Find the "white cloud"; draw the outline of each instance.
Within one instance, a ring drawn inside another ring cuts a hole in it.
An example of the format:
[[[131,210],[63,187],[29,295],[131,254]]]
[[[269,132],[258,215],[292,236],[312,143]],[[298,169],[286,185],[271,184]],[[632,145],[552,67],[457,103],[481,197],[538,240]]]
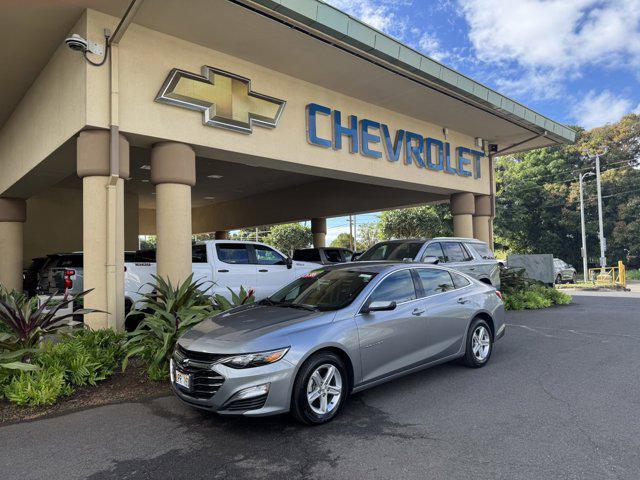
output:
[[[588,129],[610,123],[616,122],[624,115],[630,113],[640,113],[640,104],[634,108],[631,100],[623,96],[618,96],[608,90],[603,91],[599,94],[591,89],[584,98],[580,99],[574,106],[572,114],[574,119],[582,126]]]
[[[427,55],[436,60],[441,61],[445,59],[448,55],[441,47],[439,39],[433,34],[428,32],[422,32],[418,44],[419,49]],[[419,31],[415,31],[415,28],[414,33],[419,33]]]
[[[367,0],[324,0],[328,3],[352,15],[367,24],[385,33],[399,37],[403,37],[407,24],[407,20],[398,16],[395,10],[396,7],[405,3],[403,0],[389,0],[385,1]]]
[[[469,25],[469,37],[478,58],[482,61],[505,68],[515,65],[523,69],[518,78],[509,77],[498,85],[513,94],[527,92],[538,98],[555,98],[561,93],[560,83],[568,76],[578,76],[583,67],[592,65],[630,67],[634,70],[640,70],[640,0],[459,0],[462,13]]]

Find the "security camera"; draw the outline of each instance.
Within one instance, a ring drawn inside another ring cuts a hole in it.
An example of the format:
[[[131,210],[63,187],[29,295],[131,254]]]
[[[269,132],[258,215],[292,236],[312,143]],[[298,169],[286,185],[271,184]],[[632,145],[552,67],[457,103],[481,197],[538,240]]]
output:
[[[77,34],[73,34],[73,35],[69,37],[64,40],[65,44],[71,49],[75,51],[80,51],[84,52],[84,51],[88,50],[88,43],[86,39]]]
[[[71,36],[66,38],[64,42],[71,50],[78,51],[84,53],[91,53],[100,56],[104,55],[104,47],[95,42],[89,41],[77,34],[72,34]]]

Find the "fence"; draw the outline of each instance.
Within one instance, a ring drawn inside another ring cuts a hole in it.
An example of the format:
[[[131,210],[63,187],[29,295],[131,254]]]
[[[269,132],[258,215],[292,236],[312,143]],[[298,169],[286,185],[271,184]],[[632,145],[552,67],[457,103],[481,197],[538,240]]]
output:
[[[589,281],[597,285],[606,286],[613,286],[611,287],[620,286],[626,288],[627,284],[626,273],[626,267],[620,260],[617,267],[592,268],[588,270],[588,281]]]

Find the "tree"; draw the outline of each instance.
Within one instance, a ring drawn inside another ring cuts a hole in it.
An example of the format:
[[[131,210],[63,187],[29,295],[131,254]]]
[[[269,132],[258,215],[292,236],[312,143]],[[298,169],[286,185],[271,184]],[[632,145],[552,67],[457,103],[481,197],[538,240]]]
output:
[[[451,216],[448,203],[439,205],[429,205],[411,208],[387,211],[382,213],[379,227],[380,233],[382,238],[387,239],[416,238],[425,237],[429,238],[437,236],[451,236],[453,233]]]
[[[291,255],[295,249],[306,248],[310,246],[312,242],[312,236],[311,229],[298,223],[275,225],[270,230],[264,241],[278,249]]]
[[[585,131],[578,128],[578,139],[574,145],[543,148],[520,154],[499,158],[496,163],[496,176],[497,188],[495,230],[509,251],[521,253],[550,253],[578,266],[581,261],[580,252],[581,242],[578,173],[594,171],[594,161],[584,156],[585,150],[592,154],[606,151],[601,157],[604,231],[608,246],[607,251],[608,264],[613,264],[619,259],[624,260],[628,251],[630,255],[640,255],[640,236],[636,235],[640,228],[640,172],[637,167],[640,159],[640,115],[626,115],[617,123]],[[596,264],[599,256],[596,185],[595,177],[587,177],[585,184],[585,213],[588,249],[591,264]]]
[[[340,248],[345,248],[350,249],[352,244],[353,238],[351,234],[347,233],[340,233],[330,244],[331,247]]]
[[[358,225],[358,250],[365,250],[369,248],[379,241],[380,230],[378,223],[366,223]]]

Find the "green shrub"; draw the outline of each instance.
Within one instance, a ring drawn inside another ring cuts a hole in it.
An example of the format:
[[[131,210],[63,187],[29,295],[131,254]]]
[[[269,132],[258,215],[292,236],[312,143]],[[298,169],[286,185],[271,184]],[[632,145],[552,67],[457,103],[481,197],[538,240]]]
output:
[[[552,287],[548,287],[542,284],[535,284],[527,286],[524,290],[513,292],[509,294],[504,294],[505,309],[510,310],[540,309],[549,307],[553,305],[565,305],[571,302],[570,296]]]
[[[640,280],[640,269],[628,269],[626,273],[627,279],[628,280]]]
[[[109,329],[92,331],[88,330],[79,330],[67,335],[63,335],[59,342],[46,341],[32,351],[31,358],[30,371],[15,370],[0,377],[0,392],[10,401],[20,405],[41,405],[54,403],[59,397],[73,393],[77,387],[92,385],[111,376],[124,357],[124,335]]]

